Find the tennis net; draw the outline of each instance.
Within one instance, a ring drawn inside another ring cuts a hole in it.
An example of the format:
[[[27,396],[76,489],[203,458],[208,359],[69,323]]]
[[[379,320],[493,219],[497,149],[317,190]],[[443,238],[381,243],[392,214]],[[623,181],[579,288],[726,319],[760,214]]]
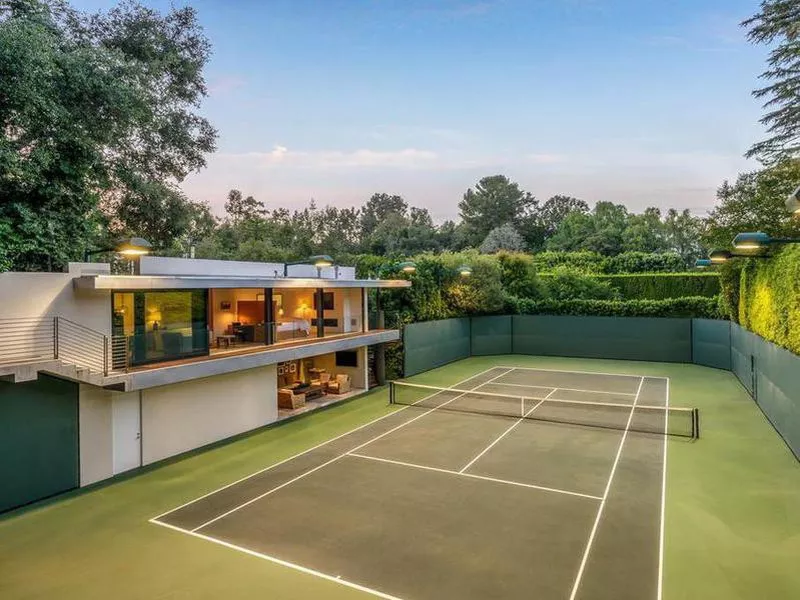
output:
[[[673,407],[636,404],[613,403],[567,400],[541,396],[508,395],[470,390],[437,387],[398,381],[390,382],[390,401],[395,404],[406,405],[439,410],[484,414],[593,427],[615,429],[657,434],[665,434],[695,439],[699,437],[699,411],[695,408]]]

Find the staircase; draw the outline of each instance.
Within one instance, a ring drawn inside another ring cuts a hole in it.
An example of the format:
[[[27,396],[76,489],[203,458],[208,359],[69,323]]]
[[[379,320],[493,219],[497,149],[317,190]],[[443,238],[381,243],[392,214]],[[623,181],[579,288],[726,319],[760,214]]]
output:
[[[42,372],[73,381],[103,387],[124,385],[128,365],[125,338],[113,338],[65,318],[57,317],[0,319],[0,378],[16,383],[33,380]]]

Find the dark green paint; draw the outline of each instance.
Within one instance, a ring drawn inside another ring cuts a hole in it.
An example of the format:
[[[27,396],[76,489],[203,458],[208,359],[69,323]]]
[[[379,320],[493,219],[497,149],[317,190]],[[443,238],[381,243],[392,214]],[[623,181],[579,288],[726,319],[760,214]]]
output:
[[[0,381],[0,492],[0,512],[72,489],[79,485],[78,414],[78,384],[42,375],[37,381],[14,384]]]

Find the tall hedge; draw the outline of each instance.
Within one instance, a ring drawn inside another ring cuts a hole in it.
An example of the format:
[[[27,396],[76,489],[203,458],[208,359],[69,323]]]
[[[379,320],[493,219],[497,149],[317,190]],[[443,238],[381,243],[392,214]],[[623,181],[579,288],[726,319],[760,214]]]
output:
[[[648,273],[644,274],[626,274],[598,276],[599,280],[608,282],[612,287],[617,289],[623,299],[652,299],[656,300],[697,296],[708,297],[717,296],[720,292],[720,279],[718,273]]]
[[[773,257],[766,260],[750,259],[745,263],[741,272],[738,313],[740,324],[760,336],[800,355],[800,246],[793,245],[784,247],[776,251]]]
[[[531,301],[526,299],[512,298],[508,299],[508,312],[519,314],[572,315],[599,316],[649,317],[704,318],[714,319],[725,318],[720,312],[717,298],[699,297],[686,297],[660,300],[594,300],[580,299]]]

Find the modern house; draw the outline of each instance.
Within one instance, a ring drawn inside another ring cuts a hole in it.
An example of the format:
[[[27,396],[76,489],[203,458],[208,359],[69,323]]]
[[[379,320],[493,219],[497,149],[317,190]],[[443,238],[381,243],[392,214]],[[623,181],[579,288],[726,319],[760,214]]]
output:
[[[112,275],[108,263],[72,263],[65,273],[0,273],[0,475],[7,485],[0,495],[0,511],[80,486],[84,486],[365,391],[369,387],[368,347],[400,339],[398,330],[369,330],[368,291],[373,288],[402,288],[411,285],[407,280],[356,280],[353,267],[271,264],[142,256],[136,275]]]

